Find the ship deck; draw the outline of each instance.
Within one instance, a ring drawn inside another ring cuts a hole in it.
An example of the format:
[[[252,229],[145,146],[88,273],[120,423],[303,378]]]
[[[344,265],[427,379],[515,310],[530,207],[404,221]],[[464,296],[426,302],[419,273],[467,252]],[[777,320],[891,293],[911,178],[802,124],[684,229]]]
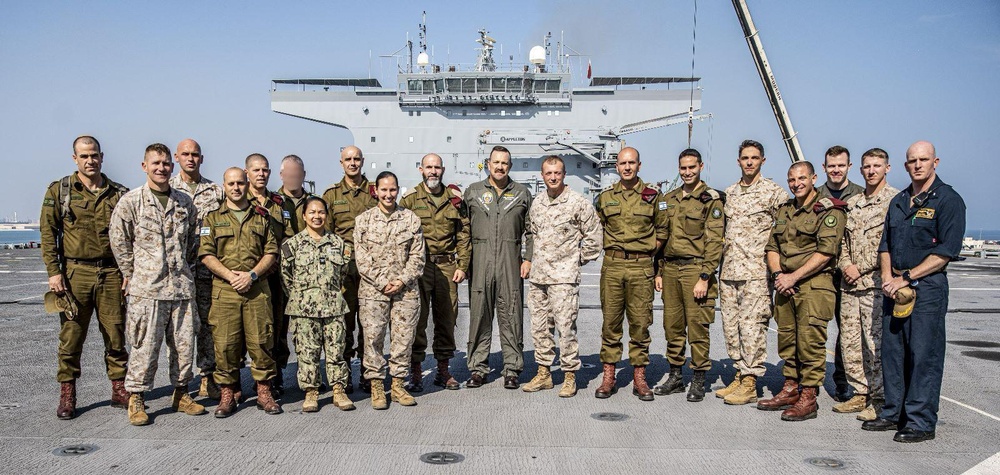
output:
[[[69,422],[55,419],[58,391],[55,379],[58,317],[45,314],[41,297],[47,285],[38,249],[0,250],[0,328],[4,337],[0,352],[0,447],[3,473],[192,473],[327,473],[335,470],[350,473],[622,473],[631,471],[689,473],[822,473],[834,470],[844,473],[1000,473],[1000,389],[996,362],[1000,359],[1000,261],[973,259],[951,265],[946,365],[936,441],[905,445],[892,442],[892,432],[864,432],[853,414],[833,414],[830,379],[820,398],[820,414],[815,420],[795,423],[781,422],[778,413],[758,411],[752,406],[726,406],[710,393],[702,403],[688,403],[682,393],[643,403],[630,394],[628,365],[619,375],[619,393],[602,401],[592,396],[600,380],[599,351],[601,318],[598,294],[599,263],[585,267],[578,332],[584,368],[579,374],[580,394],[572,399],[559,399],[555,390],[532,394],[503,389],[497,369],[483,388],[448,391],[433,386],[429,370],[416,407],[393,406],[387,411],[372,411],[366,394],[355,391],[356,412],[341,412],[329,404],[329,392],[321,394],[321,412],[301,414],[302,393],[294,385],[294,361],[286,373],[285,415],[269,416],[254,409],[252,398],[230,419],[176,414],[170,410],[166,358],[161,359],[156,388],[147,398],[152,424],[146,427],[130,427],[124,410],[108,406],[109,386],[103,371],[101,337],[93,327],[84,351],[83,376],[78,385],[79,416]],[[731,378],[733,370],[723,345],[720,316],[711,331],[714,366],[708,376],[714,391]],[[649,381],[656,382],[666,370],[660,302],[657,298]],[[782,382],[773,332],[769,335],[765,396],[779,389]],[[432,465],[421,460],[422,455],[440,451],[460,454],[464,459],[451,465]],[[535,371],[529,325],[525,324],[525,382]],[[468,308],[461,306],[456,341],[467,342]],[[457,378],[468,378],[462,343],[452,366]],[[490,362],[495,369],[502,365],[496,333]],[[562,373],[555,371],[555,382],[562,383]],[[468,299],[463,285],[462,303]]]

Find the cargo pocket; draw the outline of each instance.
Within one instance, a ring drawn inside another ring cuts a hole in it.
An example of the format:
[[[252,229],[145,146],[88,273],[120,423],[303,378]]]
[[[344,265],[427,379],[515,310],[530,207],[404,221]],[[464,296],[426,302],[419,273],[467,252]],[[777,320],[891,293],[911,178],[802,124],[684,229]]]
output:
[[[126,333],[129,345],[136,349],[141,348],[147,331],[152,309],[153,311],[155,306],[147,304],[136,304],[130,296],[128,306],[132,309],[127,315],[126,328]]]

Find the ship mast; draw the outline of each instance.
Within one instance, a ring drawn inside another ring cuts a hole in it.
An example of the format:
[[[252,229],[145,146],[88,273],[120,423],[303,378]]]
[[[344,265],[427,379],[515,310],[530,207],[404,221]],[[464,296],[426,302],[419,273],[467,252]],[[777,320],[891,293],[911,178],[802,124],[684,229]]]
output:
[[[754,24],[745,0],[732,0],[735,9],[741,25],[748,45],[777,121],[785,144],[792,162],[797,162],[805,160],[804,154],[799,144],[798,139],[791,122],[790,117],[779,92],[776,80],[767,60],[759,33]]]

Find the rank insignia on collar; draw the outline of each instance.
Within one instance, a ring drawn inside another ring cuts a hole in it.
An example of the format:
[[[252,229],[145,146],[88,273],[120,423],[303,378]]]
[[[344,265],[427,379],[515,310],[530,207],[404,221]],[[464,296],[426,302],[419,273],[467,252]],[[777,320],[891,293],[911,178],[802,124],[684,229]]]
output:
[[[920,208],[916,213],[915,218],[928,219],[933,219],[935,215],[935,209],[931,208]]]

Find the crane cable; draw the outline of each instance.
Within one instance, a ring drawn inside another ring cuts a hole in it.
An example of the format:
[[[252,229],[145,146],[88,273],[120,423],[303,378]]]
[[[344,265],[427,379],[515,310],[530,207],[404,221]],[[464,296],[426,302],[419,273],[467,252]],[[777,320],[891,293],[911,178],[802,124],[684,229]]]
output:
[[[694,0],[693,26],[692,33],[692,55],[691,78],[693,83],[695,76],[696,40],[697,18],[697,0]],[[691,87],[690,98],[688,117],[689,117],[688,126],[688,146],[690,149],[691,145],[693,132],[693,97],[695,88]]]

